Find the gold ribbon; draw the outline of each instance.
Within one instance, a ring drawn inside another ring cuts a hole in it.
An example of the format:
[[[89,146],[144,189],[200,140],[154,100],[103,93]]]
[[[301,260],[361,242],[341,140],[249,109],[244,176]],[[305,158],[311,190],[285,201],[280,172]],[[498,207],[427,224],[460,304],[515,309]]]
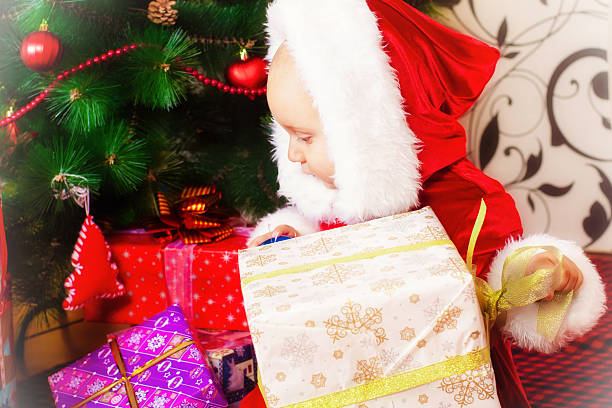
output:
[[[258,280],[273,278],[283,275],[294,274],[309,271],[314,269],[337,264],[358,261],[396,253],[414,251],[429,248],[434,246],[449,245],[454,246],[451,240],[446,239],[421,242],[407,245],[364,252],[352,255],[327,259],[321,261],[282,269],[248,277],[241,280],[243,286]]]
[[[562,266],[563,254],[555,247],[550,246],[534,247],[523,247],[516,250],[506,258],[502,271],[501,289],[494,291],[486,281],[476,276],[472,262],[475,244],[483,224],[486,213],[486,206],[483,199],[470,239],[466,259],[467,267],[473,274],[480,307],[486,318],[487,328],[491,328],[498,318],[505,318],[505,312],[515,307],[525,306],[540,301],[537,322],[537,332],[552,342],[556,338],[572,298],[573,292],[565,294],[555,293],[551,301],[542,300],[555,290],[555,277]],[[539,250],[545,250],[553,254],[558,261],[556,267],[545,269],[540,269],[529,275],[525,275],[528,263]]]
[[[113,352],[113,356],[121,372],[122,377],[85,399],[76,404],[71,408],[78,408],[83,406],[109,391],[117,385],[123,382],[125,385],[127,390],[131,389],[131,385],[130,380],[148,369],[176,353],[195,343],[194,340],[184,342],[151,360],[142,366],[135,369],[131,375],[127,376],[123,367],[124,367],[123,360],[120,355],[118,357],[113,349],[113,341],[118,350],[118,346],[116,340],[111,340],[111,349]],[[128,392],[128,396],[130,399],[130,406],[133,408],[139,408],[137,403],[133,394]]]
[[[490,352],[487,347],[464,355],[458,355],[437,363],[371,381],[360,385],[335,392],[319,397],[285,406],[281,408],[333,408],[342,407],[370,400],[410,389],[438,380],[481,367],[486,364],[490,363]],[[264,399],[266,395],[262,392]]]

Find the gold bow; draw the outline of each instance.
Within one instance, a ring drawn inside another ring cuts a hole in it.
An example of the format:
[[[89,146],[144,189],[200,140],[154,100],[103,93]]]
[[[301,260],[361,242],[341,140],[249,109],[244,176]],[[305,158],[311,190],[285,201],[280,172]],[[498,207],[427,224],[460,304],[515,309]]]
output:
[[[486,281],[476,276],[472,261],[475,244],[483,224],[486,213],[486,206],[483,199],[470,239],[466,261],[467,267],[472,273],[475,281],[476,291],[481,309],[486,318],[485,323],[490,329],[497,319],[505,319],[506,312],[515,307],[525,306],[539,301],[537,332],[552,342],[555,339],[566,314],[573,295],[573,290],[566,294],[555,293],[551,301],[542,300],[555,290],[555,277],[562,266],[563,255],[556,247],[548,246],[519,248],[506,258],[503,266],[501,288],[495,292]],[[545,250],[553,254],[559,262],[555,267],[547,269],[540,269],[529,275],[525,275],[527,266],[532,257],[540,250]]]
[[[164,230],[177,231],[184,244],[200,244],[220,241],[232,235],[233,227],[225,222],[229,217],[229,211],[220,209],[217,205],[221,198],[221,194],[215,191],[214,186],[194,186],[183,189],[179,200],[172,205],[163,193],[159,192],[156,195],[160,219],[166,226]]]

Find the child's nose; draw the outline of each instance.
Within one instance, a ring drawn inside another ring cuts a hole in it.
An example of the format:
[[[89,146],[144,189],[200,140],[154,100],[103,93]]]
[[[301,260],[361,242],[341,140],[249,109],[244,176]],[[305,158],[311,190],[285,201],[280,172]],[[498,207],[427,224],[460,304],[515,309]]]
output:
[[[293,138],[290,139],[290,140],[288,152],[288,159],[293,162],[297,162],[301,163],[305,161],[303,152],[301,150],[296,144],[293,140]]]

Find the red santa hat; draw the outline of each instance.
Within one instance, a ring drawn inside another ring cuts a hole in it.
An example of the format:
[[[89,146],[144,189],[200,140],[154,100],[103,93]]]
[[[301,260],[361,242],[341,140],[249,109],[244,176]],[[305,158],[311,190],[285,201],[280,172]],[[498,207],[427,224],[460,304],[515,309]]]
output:
[[[483,43],[458,33],[438,23],[400,0],[276,0],[269,6],[267,31],[269,43],[268,60],[272,59],[280,45],[284,42],[295,60],[298,71],[319,112],[327,140],[330,157],[336,168],[335,181],[338,190],[329,190],[316,178],[303,174],[299,164],[290,162],[287,157],[288,137],[280,126],[274,126],[272,141],[276,148],[275,158],[279,168],[280,193],[310,219],[355,222],[405,211],[416,208],[421,183],[435,172],[465,156],[465,131],[457,120],[476,100],[493,73],[500,52]]]

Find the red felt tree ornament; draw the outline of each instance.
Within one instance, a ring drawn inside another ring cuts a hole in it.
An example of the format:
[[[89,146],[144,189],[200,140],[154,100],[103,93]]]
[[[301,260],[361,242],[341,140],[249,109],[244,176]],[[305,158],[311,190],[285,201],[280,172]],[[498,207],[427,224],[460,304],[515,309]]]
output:
[[[85,208],[86,215],[72,255],[72,264],[74,271],[66,279],[64,285],[68,294],[62,305],[65,310],[73,310],[81,307],[88,301],[100,298],[112,298],[125,294],[125,286],[117,281],[118,268],[111,258],[111,250],[100,229],[94,222],[92,217],[89,213],[89,191],[86,178],[76,175],[59,174],[53,178],[51,185],[55,196],[62,199],[74,199],[77,204]]]
[[[58,65],[61,59],[63,48],[61,41],[56,35],[48,31],[48,27],[44,19],[38,31],[28,34],[23,40],[20,51],[21,59],[27,67],[37,72],[46,72],[51,70]]]
[[[226,71],[226,77],[228,82],[233,86],[251,89],[261,88],[266,85],[267,77],[267,70],[268,64],[262,57],[249,57],[245,48],[241,52],[241,61],[231,64]]]
[[[64,285],[67,290],[68,294],[62,305],[65,310],[73,310],[83,306],[87,301],[102,298],[112,298],[123,295],[125,291],[124,285],[117,281],[118,270],[116,264],[112,262],[110,248],[98,226],[93,221],[93,217],[88,215],[83,224],[72,257],[72,264],[74,271],[66,280]]]

